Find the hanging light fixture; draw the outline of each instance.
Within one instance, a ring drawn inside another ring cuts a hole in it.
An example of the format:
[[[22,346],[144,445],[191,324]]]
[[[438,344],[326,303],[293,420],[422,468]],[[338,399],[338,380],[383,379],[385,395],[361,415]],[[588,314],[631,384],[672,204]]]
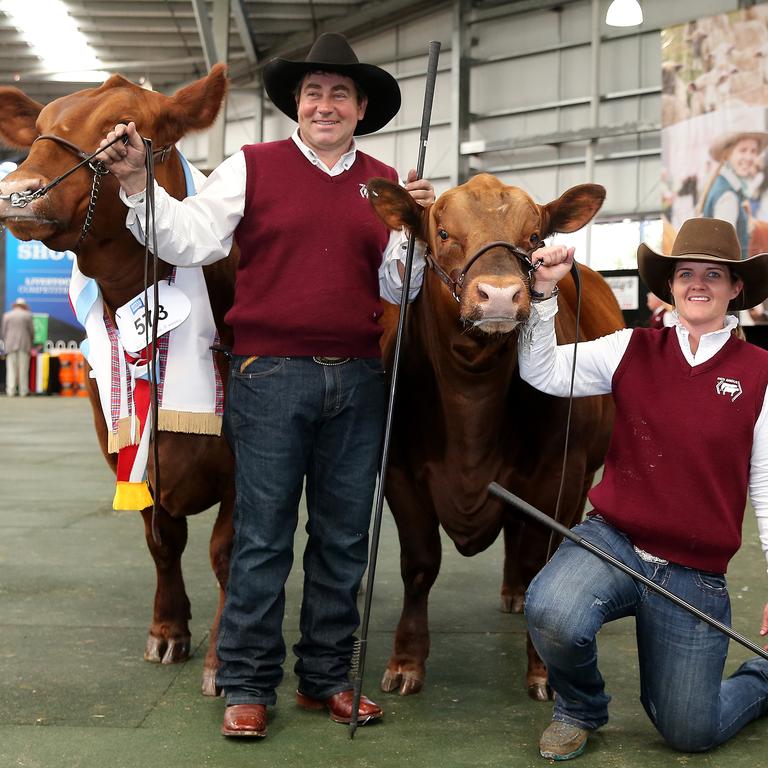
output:
[[[639,26],[643,21],[643,15],[641,6],[637,0],[613,0],[610,5],[607,11],[605,20],[607,25],[619,27]]]

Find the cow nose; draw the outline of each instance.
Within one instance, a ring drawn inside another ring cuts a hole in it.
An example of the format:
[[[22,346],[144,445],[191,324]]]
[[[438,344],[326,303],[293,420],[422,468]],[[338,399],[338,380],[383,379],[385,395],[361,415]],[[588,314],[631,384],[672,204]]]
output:
[[[45,183],[40,177],[19,177],[13,178],[9,176],[4,179],[0,183],[0,194],[7,195],[17,192],[33,192],[43,187]]]
[[[485,317],[508,317],[516,314],[523,292],[523,283],[513,283],[500,286],[485,282],[478,282],[476,286],[478,302],[482,307]]]

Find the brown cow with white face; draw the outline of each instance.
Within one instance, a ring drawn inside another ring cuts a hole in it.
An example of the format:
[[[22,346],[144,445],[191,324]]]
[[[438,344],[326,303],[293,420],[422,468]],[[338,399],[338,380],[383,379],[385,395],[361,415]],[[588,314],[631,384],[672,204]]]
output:
[[[381,687],[409,695],[422,689],[429,646],[427,607],[429,591],[438,574],[441,559],[440,524],[462,554],[469,556],[487,549],[504,530],[505,562],[501,592],[502,611],[522,611],[525,587],[546,561],[549,533],[521,521],[486,490],[493,480],[554,517],[561,475],[568,402],[533,390],[520,379],[517,369],[518,328],[530,317],[529,269],[537,247],[552,232],[573,232],[588,222],[600,208],[606,191],[598,185],[579,185],[545,206],[537,205],[527,193],[484,173],[441,195],[433,205],[422,209],[399,187],[379,178],[369,182],[369,198],[380,217],[391,227],[404,226],[427,243],[434,268],[426,270],[422,292],[408,310],[385,496],[397,522],[401,548],[401,571],[405,587],[404,606]],[[569,526],[581,516],[589,487],[607,449],[613,414],[611,397],[593,397],[574,400],[564,489],[557,520]],[[623,327],[622,314],[609,287],[596,272],[581,267],[583,294],[579,339],[591,339]],[[561,288],[556,326],[560,343],[575,339],[575,290],[571,284]],[[528,690],[533,699],[547,699],[546,670],[528,641]],[[395,312],[390,312],[385,357],[391,356]]]
[[[42,106],[13,87],[0,87],[0,139],[9,146],[29,149],[29,157],[0,183],[0,221],[22,240],[42,240],[50,249],[75,251],[80,271],[98,282],[107,312],[114,318],[114,310],[138,294],[144,286],[144,249],[125,228],[126,208],[118,197],[118,183],[109,175],[102,176],[96,200],[92,195],[93,172],[86,165],[24,207],[13,207],[8,197],[14,193],[34,193],[76,165],[82,157],[94,151],[105,134],[121,121],[134,120],[142,134],[154,139],[156,180],[177,199],[186,196],[184,173],[174,143],[188,131],[206,128],[214,121],[226,93],[225,67],[217,64],[208,76],[168,97],[145,90],[116,74],[99,87],[81,91]],[[144,655],[147,661],[170,663],[185,660],[190,654],[189,607],[181,570],[181,556],[187,540],[187,517],[221,502],[210,545],[211,562],[219,585],[220,611],[229,568],[232,531],[231,517],[234,495],[233,460],[223,437],[161,432],[158,439],[161,482],[158,519],[159,543],[154,540],[151,530],[152,508],[142,510],[146,539],[158,573],[154,610]],[[232,338],[223,318],[233,299],[235,256],[204,269],[216,327],[224,344]],[[107,431],[94,380],[87,378],[98,438],[108,463],[115,470],[116,454],[107,452]],[[215,694],[217,614],[204,667],[203,693]],[[167,275],[171,267],[160,261],[160,278]],[[147,475],[154,477],[152,450]],[[218,365],[225,376],[226,366]]]

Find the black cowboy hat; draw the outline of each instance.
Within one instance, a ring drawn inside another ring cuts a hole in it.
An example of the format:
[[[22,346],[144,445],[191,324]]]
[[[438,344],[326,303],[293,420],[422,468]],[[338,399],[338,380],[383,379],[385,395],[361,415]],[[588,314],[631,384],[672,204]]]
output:
[[[368,102],[364,116],[358,123],[354,135],[363,135],[375,132],[391,120],[400,108],[401,96],[398,83],[388,72],[374,65],[360,63],[345,37],[337,33],[324,33],[318,37],[304,61],[291,61],[278,58],[273,59],[265,65],[262,76],[267,95],[280,110],[294,121],[298,121],[297,108],[294,92],[296,86],[306,73],[316,71],[336,73],[349,77],[357,83],[368,98]]]
[[[666,303],[673,303],[669,284],[669,280],[676,260],[713,262],[726,265],[743,280],[743,289],[728,305],[730,311],[751,308],[763,302],[768,296],[768,253],[762,253],[742,260],[740,243],[734,227],[730,222],[711,218],[692,218],[684,222],[676,235],[670,255],[659,253],[643,243],[638,247],[637,256],[639,274],[648,288]]]

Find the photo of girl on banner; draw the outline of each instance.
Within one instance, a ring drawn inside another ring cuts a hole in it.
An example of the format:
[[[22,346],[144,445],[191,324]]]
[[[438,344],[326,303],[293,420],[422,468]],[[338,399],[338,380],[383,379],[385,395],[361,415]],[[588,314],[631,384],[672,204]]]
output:
[[[683,221],[695,215],[729,220],[736,227],[744,258],[768,249],[768,5],[759,5],[740,11],[708,17],[662,30],[662,159],[664,246],[669,245]]]

